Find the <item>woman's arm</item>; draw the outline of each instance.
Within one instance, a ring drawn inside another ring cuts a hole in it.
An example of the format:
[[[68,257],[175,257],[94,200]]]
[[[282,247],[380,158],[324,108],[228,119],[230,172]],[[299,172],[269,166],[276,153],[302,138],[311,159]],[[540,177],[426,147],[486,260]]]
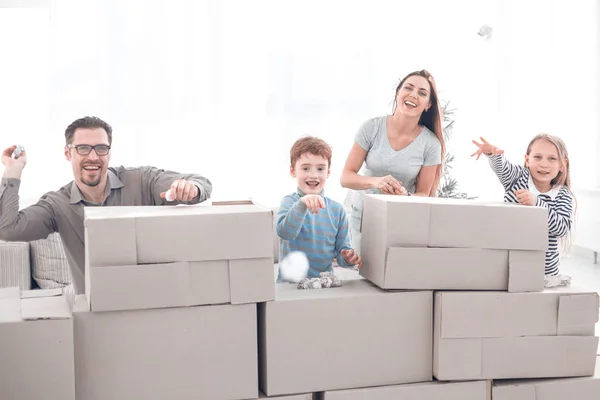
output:
[[[428,166],[422,166],[417,178],[416,192],[412,195],[418,196],[430,197],[431,190],[434,184],[436,172],[438,165],[430,165]]]
[[[367,177],[359,175],[358,172],[361,168],[367,156],[367,151],[362,148],[359,144],[355,142],[347,158],[341,177],[341,186],[347,188],[357,190],[366,190],[374,187],[374,181],[378,178],[371,177]]]

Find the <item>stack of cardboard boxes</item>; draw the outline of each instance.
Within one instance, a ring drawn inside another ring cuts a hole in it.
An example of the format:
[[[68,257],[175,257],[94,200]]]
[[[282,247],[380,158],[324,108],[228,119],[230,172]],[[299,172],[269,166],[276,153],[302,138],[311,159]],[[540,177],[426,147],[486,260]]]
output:
[[[369,195],[365,198],[362,233],[363,276],[384,289],[434,289],[433,358],[433,376],[439,381],[463,381],[512,379],[581,377],[594,375],[597,358],[598,338],[594,336],[594,327],[598,319],[599,304],[598,293],[575,288],[543,289],[544,275],[544,252],[547,246],[547,209],[505,204],[486,204],[469,201],[375,195]],[[498,397],[533,400],[552,400],[560,398],[543,395],[554,391],[543,387],[568,387],[574,399],[600,398],[600,375],[596,379],[562,380],[537,382],[525,380],[499,383],[492,388],[492,394]],[[435,396],[435,398],[488,398],[488,389],[482,390],[479,397],[469,397],[466,392],[472,388],[454,386],[454,390],[466,390],[463,394],[452,397]],[[372,389],[379,399],[392,399],[379,389]],[[355,399],[370,398],[365,389],[365,397],[330,397],[337,399]],[[395,393],[409,389],[397,387]]]
[[[343,287],[315,290],[298,290],[294,284],[274,284],[272,211],[251,203],[223,203],[210,206],[86,208],[86,295],[77,297],[72,319],[32,321],[14,310],[27,301],[17,293],[0,292],[0,301],[11,305],[1,322],[0,399],[72,399],[75,391],[77,400],[167,399],[400,400],[556,400],[569,398],[588,400],[600,398],[600,371],[594,376],[598,338],[593,335],[599,312],[598,293],[570,288],[544,290],[544,254],[547,244],[547,213],[542,208],[436,199],[366,195],[363,220],[363,279],[345,281]],[[45,372],[60,383],[48,386],[35,364],[49,361],[62,367]],[[29,330],[22,360],[16,351],[21,328]],[[29,377],[40,382],[34,395],[20,396]],[[59,340],[50,330],[61,328]],[[29,343],[39,339],[41,349]],[[53,352],[43,353],[52,344]]]
[[[257,303],[274,299],[272,211],[249,203],[186,207],[139,207],[85,208],[86,254],[86,297],[77,299],[74,311],[76,390],[78,400],[187,399],[254,399],[258,397]]]
[[[289,285],[277,285],[275,301],[259,304],[261,388],[268,396],[312,391],[324,400],[390,400],[394,399],[487,400],[492,397],[521,400],[558,400],[557,394],[569,390],[573,399],[600,399],[600,373],[593,377],[597,359],[598,338],[594,336],[594,326],[598,319],[598,293],[574,288],[544,289],[544,267],[547,244],[547,211],[542,208],[439,199],[368,195],[365,199],[362,232],[363,280],[345,282],[342,288],[300,291]],[[559,378],[539,381],[525,378]]]

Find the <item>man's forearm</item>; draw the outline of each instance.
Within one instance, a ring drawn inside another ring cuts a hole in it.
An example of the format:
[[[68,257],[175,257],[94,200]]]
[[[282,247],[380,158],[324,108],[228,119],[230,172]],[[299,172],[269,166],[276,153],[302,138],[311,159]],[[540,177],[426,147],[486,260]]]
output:
[[[0,240],[11,241],[31,241],[47,237],[48,235],[56,230],[53,218],[53,211],[47,202],[41,201],[36,204],[29,207],[23,211],[19,211],[19,199],[18,192],[21,180],[3,177],[0,184]]]
[[[3,175],[3,178],[12,179],[16,179],[21,180],[22,170],[21,168],[6,168]]]

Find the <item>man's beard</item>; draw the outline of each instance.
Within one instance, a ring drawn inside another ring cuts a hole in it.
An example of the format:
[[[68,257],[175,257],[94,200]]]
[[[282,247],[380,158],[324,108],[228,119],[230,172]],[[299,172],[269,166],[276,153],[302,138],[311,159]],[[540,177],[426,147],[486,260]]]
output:
[[[101,165],[94,164],[94,165],[99,167],[100,168],[97,172],[97,176],[88,180],[85,176],[86,172],[83,165],[82,167],[82,171],[81,178],[82,183],[86,185],[86,186],[93,187],[97,186],[100,184],[103,173],[103,169]]]
[[[100,184],[101,178],[99,175],[98,177],[92,180],[88,180],[84,178],[82,178],[82,183],[90,187],[94,187]]]

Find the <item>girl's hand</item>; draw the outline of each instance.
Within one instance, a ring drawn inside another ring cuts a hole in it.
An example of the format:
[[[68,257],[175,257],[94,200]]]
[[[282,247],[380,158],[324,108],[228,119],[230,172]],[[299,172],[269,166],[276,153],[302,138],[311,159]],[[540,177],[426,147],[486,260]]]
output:
[[[474,140],[472,142],[479,148],[476,152],[471,155],[471,157],[476,156],[476,160],[478,160],[482,154],[489,156],[497,154],[503,154],[505,150],[502,150],[495,146],[488,143],[483,137],[479,137],[482,142],[482,144]]]
[[[524,189],[520,189],[515,191],[515,194],[519,203],[524,205],[535,206],[537,198],[537,197],[530,192],[530,191]]]

